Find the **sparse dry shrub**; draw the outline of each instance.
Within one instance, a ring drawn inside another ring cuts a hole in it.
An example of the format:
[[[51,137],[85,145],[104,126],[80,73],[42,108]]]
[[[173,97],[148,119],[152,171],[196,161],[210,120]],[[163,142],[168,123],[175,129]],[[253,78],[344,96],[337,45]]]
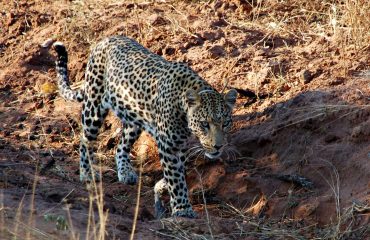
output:
[[[339,8],[340,13],[339,20],[341,31],[338,32],[339,36],[335,36],[338,38],[346,41],[350,44],[354,44],[356,48],[360,49],[364,47],[368,47],[370,43],[370,2],[366,0],[345,0],[343,4],[336,4]]]

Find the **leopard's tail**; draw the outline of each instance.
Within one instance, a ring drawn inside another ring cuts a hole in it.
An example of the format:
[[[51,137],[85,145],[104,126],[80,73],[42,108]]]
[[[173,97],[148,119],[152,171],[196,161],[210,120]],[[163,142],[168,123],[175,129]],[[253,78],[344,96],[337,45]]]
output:
[[[59,91],[63,98],[67,100],[82,102],[83,101],[84,93],[82,89],[79,89],[75,90],[71,89],[69,79],[67,66],[68,60],[68,56],[67,51],[63,43],[61,42],[56,42],[52,45],[57,54],[57,58],[55,64],[56,64],[56,68],[58,80],[58,83]]]

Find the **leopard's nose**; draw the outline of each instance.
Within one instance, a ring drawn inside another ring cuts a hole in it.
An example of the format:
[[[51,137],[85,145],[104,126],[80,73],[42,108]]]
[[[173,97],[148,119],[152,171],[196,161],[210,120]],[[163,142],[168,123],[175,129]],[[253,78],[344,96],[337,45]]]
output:
[[[213,148],[217,150],[221,149],[223,145],[213,145]]]

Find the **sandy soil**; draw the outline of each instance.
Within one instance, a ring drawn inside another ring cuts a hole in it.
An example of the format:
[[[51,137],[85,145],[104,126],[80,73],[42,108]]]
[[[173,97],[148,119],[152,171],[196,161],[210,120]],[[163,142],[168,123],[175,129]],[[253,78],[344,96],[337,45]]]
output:
[[[114,149],[119,137],[120,124],[112,114],[108,117],[97,144],[97,157],[102,165],[103,207],[92,200],[86,187],[78,181],[79,111],[80,105],[64,101],[57,95],[54,56],[40,46],[46,39],[53,38],[65,42],[70,54],[70,77],[75,87],[82,84],[89,48],[106,36],[126,35],[134,38],[154,52],[170,60],[186,62],[217,89],[238,88],[239,96],[234,114],[234,128],[228,139],[236,151],[225,153],[221,160],[211,162],[198,155],[188,165],[188,180],[192,202],[200,218],[193,220],[168,218],[156,221],[153,216],[153,186],[162,176],[155,145],[148,136],[143,135],[135,148],[136,157],[143,160],[142,185],[135,239],[370,239],[370,98],[369,39],[349,38],[342,32],[334,32],[326,15],[317,13],[330,13],[330,7],[318,1],[279,1],[269,0],[262,4],[250,4],[246,1],[166,1],[134,3],[123,1],[2,1],[0,14],[0,239],[74,239],[97,238],[94,234],[102,220],[99,211],[109,212],[105,232],[107,239],[127,239],[131,233],[137,198],[137,186],[126,186],[117,182],[114,161]],[[135,163],[138,170],[141,163],[138,159]]]

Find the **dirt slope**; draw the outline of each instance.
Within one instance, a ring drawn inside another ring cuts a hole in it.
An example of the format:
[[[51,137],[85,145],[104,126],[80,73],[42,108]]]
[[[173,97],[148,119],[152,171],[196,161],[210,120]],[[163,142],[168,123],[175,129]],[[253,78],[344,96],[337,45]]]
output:
[[[97,156],[103,167],[104,208],[91,199],[88,191],[78,180],[79,104],[66,102],[57,95],[55,83],[54,56],[40,46],[47,39],[52,38],[66,43],[70,56],[70,78],[75,86],[81,85],[90,47],[106,36],[126,35],[134,38],[154,52],[170,60],[186,62],[217,89],[237,88],[240,94],[234,114],[234,128],[229,138],[231,149],[220,160],[211,162],[196,155],[188,165],[188,181],[193,204],[199,215],[198,220],[175,219],[153,220],[153,186],[162,176],[155,145],[145,134],[135,149],[137,159],[144,158],[141,195],[135,239],[310,239],[315,238],[370,239],[370,112],[369,25],[370,7],[367,1],[358,1],[358,6],[317,1],[241,1],[166,1],[133,3],[124,1],[2,1],[0,13],[0,239],[57,239],[96,238],[102,211],[109,211],[106,230],[107,239],[128,239],[131,232],[137,197],[137,187],[127,186],[117,182],[114,163],[114,147],[118,140],[120,124],[113,115],[109,116],[97,144]],[[134,162],[140,169],[140,160]]]

